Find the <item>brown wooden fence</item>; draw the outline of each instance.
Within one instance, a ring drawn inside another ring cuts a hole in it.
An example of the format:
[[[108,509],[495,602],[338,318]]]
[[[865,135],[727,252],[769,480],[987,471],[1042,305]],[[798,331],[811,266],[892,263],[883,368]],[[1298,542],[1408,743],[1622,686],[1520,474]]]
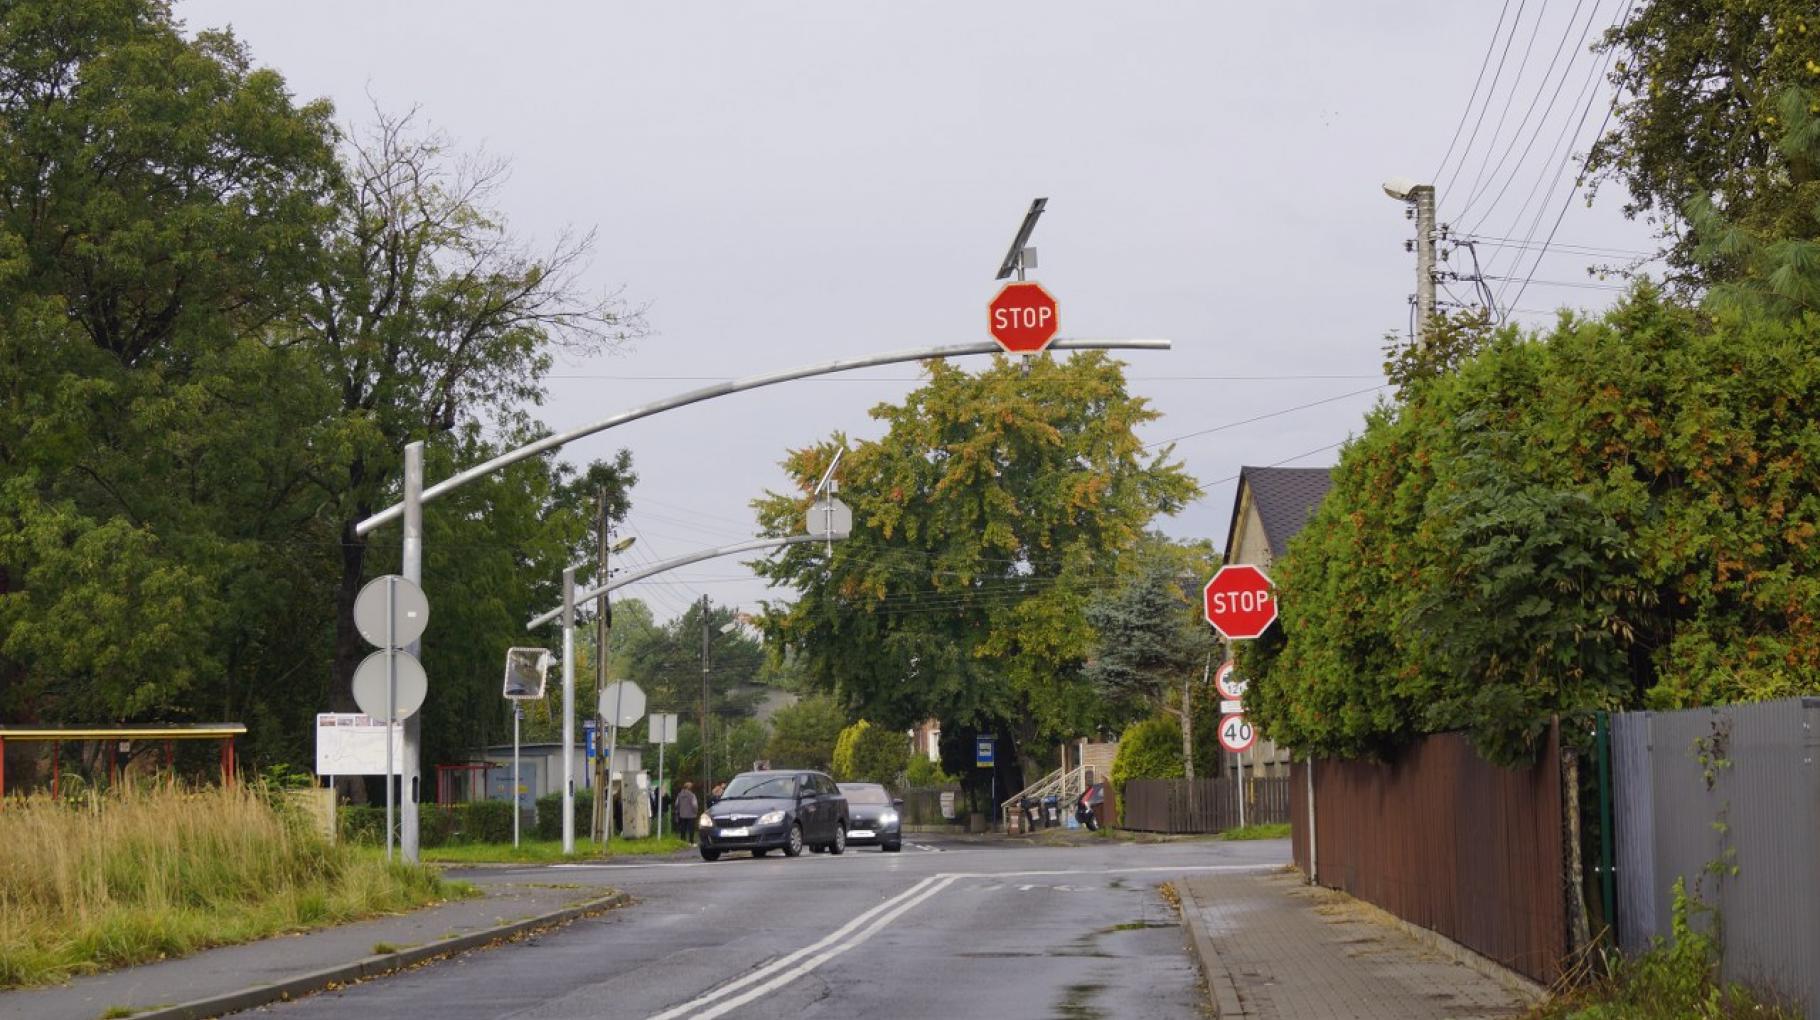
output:
[[[1119,827],[1130,830],[1176,834],[1201,834],[1222,832],[1239,826],[1238,781],[1223,779],[1137,779],[1126,781],[1120,805],[1123,815]],[[1283,778],[1245,779],[1246,798],[1244,817],[1245,824],[1284,823],[1290,821],[1289,779]]]
[[[1559,733],[1552,728],[1536,765],[1519,769],[1496,768],[1479,757],[1462,734],[1440,734],[1421,739],[1387,762],[1316,760],[1314,771],[1314,854],[1309,861],[1306,766],[1298,762],[1291,775],[1296,804],[1292,822],[1295,863],[1321,885],[1339,889],[1457,942],[1538,981],[1549,984],[1559,976],[1568,945]]]

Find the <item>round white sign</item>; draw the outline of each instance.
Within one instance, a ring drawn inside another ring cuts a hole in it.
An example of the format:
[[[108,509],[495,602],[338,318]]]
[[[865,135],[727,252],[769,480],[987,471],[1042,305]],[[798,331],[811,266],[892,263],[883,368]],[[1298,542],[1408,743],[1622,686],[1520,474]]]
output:
[[[356,628],[363,638],[375,646],[387,647],[390,635],[390,647],[401,647],[419,639],[427,626],[429,609],[426,597],[418,585],[401,576],[385,575],[368,582],[357,596],[353,612]]]
[[[1256,743],[1257,733],[1245,715],[1229,715],[1222,718],[1218,731],[1218,736],[1221,746],[1228,751],[1237,754],[1250,748]]]
[[[424,669],[414,656],[399,650],[382,650],[371,653],[358,666],[352,681],[354,699],[363,712],[382,723],[387,721],[387,689],[389,678],[388,658],[394,659],[396,666],[396,687],[393,704],[392,721],[407,719],[419,710],[427,693],[427,679]]]
[[[1249,681],[1235,676],[1235,663],[1228,661],[1221,666],[1215,675],[1215,684],[1222,698],[1235,700],[1242,699],[1249,685]]]

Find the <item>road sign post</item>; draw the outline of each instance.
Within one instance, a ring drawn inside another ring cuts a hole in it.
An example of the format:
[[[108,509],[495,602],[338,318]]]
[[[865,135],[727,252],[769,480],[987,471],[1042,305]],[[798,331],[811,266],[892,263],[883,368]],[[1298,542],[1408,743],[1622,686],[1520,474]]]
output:
[[[1204,588],[1205,619],[1227,640],[1249,640],[1261,636],[1277,618],[1278,609],[1271,581],[1258,567],[1246,563],[1222,566]]]
[[[1019,281],[1006,284],[988,304],[988,331],[1006,353],[1029,355],[1039,353],[1046,349],[1059,330],[1059,304],[1039,283]]]
[[[503,696],[514,703],[514,722],[513,765],[511,800],[513,811],[513,840],[515,848],[520,845],[521,814],[520,737],[524,700],[542,700],[546,684],[547,672],[551,657],[547,649],[531,647],[508,648],[503,690]]]
[[[605,838],[602,844],[609,846],[612,832],[613,798],[611,790],[616,753],[617,732],[620,725],[631,725],[644,716],[646,705],[645,695],[641,687],[632,681],[617,681],[604,688],[599,697],[598,714],[609,721],[609,735],[602,793],[605,816],[601,828]],[[608,711],[608,704],[612,704],[612,712]]]
[[[390,734],[392,727],[415,715],[427,693],[427,679],[415,655],[405,648],[420,638],[428,622],[429,605],[417,583],[405,577],[387,574],[367,583],[356,598],[353,614],[357,631],[380,650],[369,655],[358,667],[352,681],[352,695],[365,713],[382,721],[386,728],[386,860],[393,856],[395,807],[395,765]],[[414,823],[400,841],[406,860],[414,863],[417,858]],[[415,770],[407,727],[405,755],[407,793]]]

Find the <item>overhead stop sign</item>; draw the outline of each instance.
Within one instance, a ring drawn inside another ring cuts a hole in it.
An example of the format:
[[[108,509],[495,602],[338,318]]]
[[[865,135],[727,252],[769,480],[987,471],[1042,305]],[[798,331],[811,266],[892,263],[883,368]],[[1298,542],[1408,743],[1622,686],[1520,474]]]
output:
[[[1007,353],[1033,354],[1043,351],[1057,334],[1059,327],[1059,307],[1055,299],[1039,283],[1018,281],[1007,284],[989,303],[989,332]]]
[[[1277,605],[1269,578],[1257,567],[1245,564],[1223,566],[1204,588],[1205,617],[1227,640],[1246,640],[1258,638],[1277,618]]]

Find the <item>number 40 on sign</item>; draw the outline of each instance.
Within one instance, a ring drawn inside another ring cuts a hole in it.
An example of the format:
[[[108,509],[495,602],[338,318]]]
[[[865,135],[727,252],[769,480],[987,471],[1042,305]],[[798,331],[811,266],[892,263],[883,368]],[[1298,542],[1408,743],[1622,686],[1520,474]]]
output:
[[[1218,732],[1219,742],[1224,749],[1235,754],[1240,753],[1252,747],[1256,741],[1257,734],[1245,715],[1226,715],[1221,720]]]

